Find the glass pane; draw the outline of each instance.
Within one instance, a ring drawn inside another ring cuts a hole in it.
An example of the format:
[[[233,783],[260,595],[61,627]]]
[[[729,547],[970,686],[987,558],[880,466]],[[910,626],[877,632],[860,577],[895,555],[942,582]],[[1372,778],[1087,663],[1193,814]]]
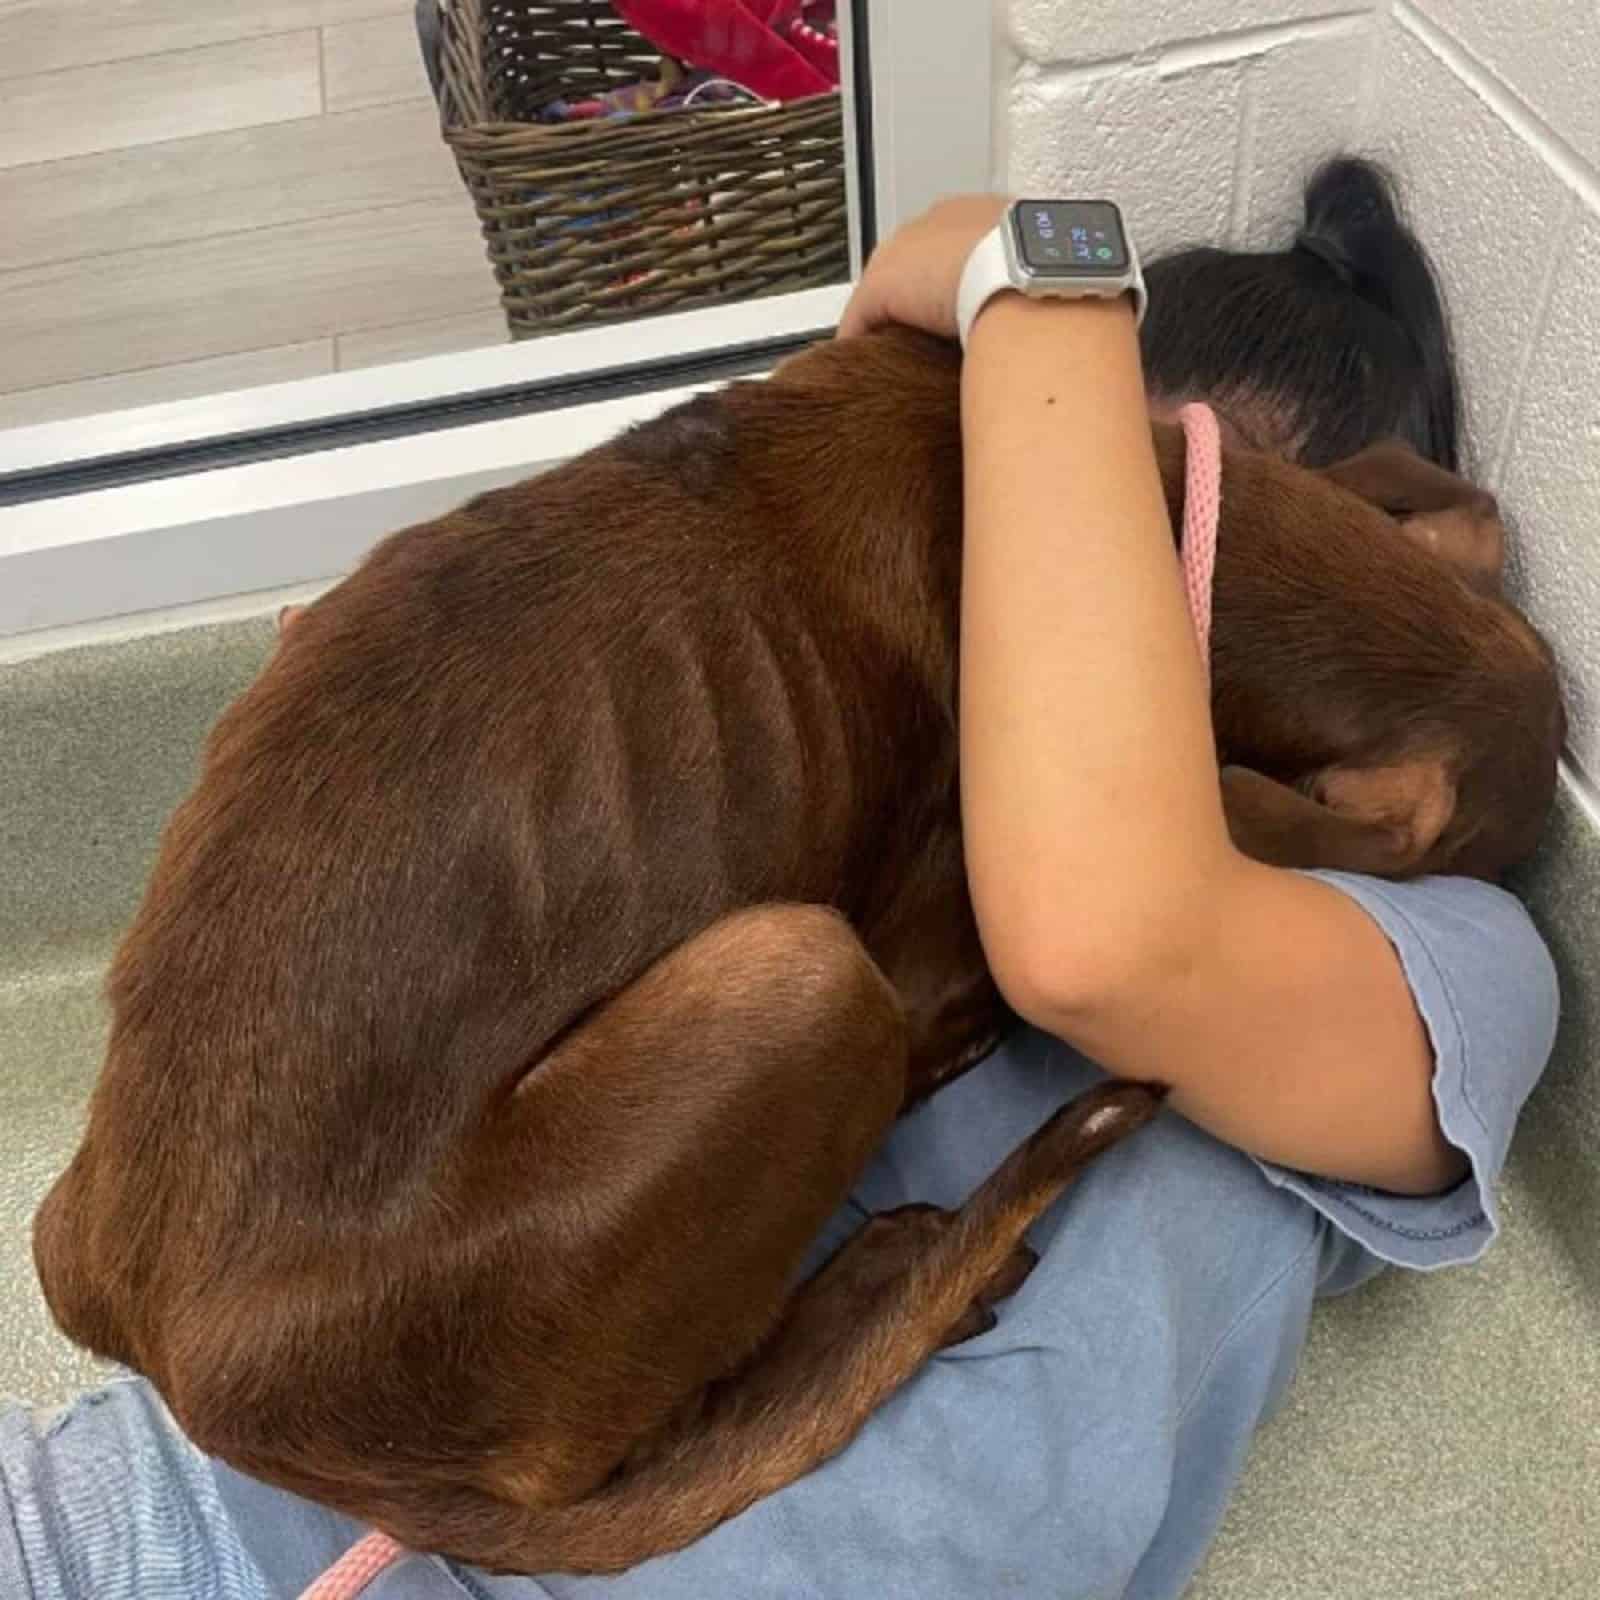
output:
[[[187,0],[45,0],[0,12],[0,428],[12,428],[361,369],[841,282],[849,273],[845,127],[836,0],[790,0],[761,23],[753,11],[626,0],[265,0],[242,7]]]

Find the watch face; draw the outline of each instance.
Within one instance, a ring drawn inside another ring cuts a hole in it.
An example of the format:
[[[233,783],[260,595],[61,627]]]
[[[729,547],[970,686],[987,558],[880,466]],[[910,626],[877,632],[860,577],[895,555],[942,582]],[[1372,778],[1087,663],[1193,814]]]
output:
[[[1070,201],[1024,200],[1017,203],[1012,214],[1018,258],[1029,272],[1040,277],[1113,276],[1128,270],[1129,252],[1118,209],[1112,202],[1095,200]]]

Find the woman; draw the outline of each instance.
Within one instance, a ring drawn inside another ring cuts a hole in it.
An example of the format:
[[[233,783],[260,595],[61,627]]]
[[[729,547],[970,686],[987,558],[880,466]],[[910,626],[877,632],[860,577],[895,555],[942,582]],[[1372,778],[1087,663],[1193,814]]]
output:
[[[1223,821],[1204,689],[1181,595],[1145,418],[1192,396],[1212,400],[1235,438],[1318,463],[1396,433],[1447,466],[1455,463],[1456,398],[1443,315],[1426,263],[1370,167],[1339,162],[1309,186],[1307,227],[1294,250],[1257,258],[1198,251],[1152,267],[1143,362],[1127,305],[995,298],[976,320],[963,377],[966,513],[961,750],[971,885],[988,956],[1023,1025],[992,1057],[902,1121],[815,1253],[819,1262],[868,1212],[920,1200],[953,1205],[1047,1114],[1107,1069],[1171,1082],[1176,1111],[1104,1157],[1031,1234],[1042,1260],[991,1330],[936,1357],[835,1460],[679,1553],[615,1578],[490,1579],[434,1559],[407,1559],[368,1589],[370,1596],[622,1597],[1178,1596],[1204,1553],[1259,1423],[1292,1377],[1314,1296],[1350,1288],[1390,1263],[1424,1269],[1477,1258],[1495,1233],[1493,1187],[1520,1105],[1547,1060],[1557,1006],[1551,964],[1524,913],[1506,894],[1473,881],[1395,884],[1261,868],[1233,852]],[[149,1387],[132,1379],[93,1394],[46,1426],[19,1409],[0,1417],[0,1593],[32,1596],[293,1595],[364,1530],[199,1456],[171,1427]],[[871,263],[840,330],[848,337],[890,318],[951,335],[959,271],[1001,204],[978,199],[943,204],[889,241]]]

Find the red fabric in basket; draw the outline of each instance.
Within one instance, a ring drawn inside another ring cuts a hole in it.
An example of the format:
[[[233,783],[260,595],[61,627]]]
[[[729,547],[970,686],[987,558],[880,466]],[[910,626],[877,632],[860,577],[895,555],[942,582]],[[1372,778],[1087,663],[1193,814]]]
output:
[[[786,101],[826,92],[838,84],[837,44],[824,20],[832,8],[806,4],[804,0],[612,0],[613,8],[634,30],[671,55],[732,80],[767,100]]]

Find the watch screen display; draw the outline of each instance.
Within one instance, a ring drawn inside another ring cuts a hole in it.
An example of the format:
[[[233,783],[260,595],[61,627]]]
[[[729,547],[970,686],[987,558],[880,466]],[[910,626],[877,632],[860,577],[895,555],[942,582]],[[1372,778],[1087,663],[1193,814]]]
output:
[[[1014,213],[1018,252],[1025,267],[1041,276],[1110,275],[1126,271],[1130,262],[1118,207],[1107,201],[1023,201],[1019,202]]]

